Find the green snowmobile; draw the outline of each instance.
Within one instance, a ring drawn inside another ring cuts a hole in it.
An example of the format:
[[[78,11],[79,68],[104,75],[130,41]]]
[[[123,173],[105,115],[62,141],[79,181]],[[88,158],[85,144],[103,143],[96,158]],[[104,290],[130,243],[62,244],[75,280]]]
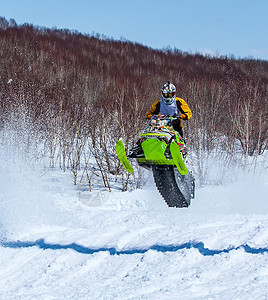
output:
[[[188,207],[194,195],[195,185],[193,176],[188,170],[185,164],[187,156],[186,147],[184,141],[177,131],[174,130],[172,125],[180,118],[160,115],[156,115],[151,118],[149,125],[140,136],[136,147],[132,148],[129,154],[126,154],[124,145],[122,139],[119,140],[116,145],[116,150],[118,157],[126,171],[133,173],[134,171],[128,158],[133,158],[137,159],[139,165],[148,169],[152,169],[154,180],[157,188],[169,207]]]

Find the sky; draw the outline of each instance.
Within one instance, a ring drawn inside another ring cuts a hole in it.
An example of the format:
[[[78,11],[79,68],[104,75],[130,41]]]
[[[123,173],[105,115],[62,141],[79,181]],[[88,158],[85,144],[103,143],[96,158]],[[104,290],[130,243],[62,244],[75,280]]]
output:
[[[20,25],[25,23],[52,28],[76,30],[84,34],[98,33],[107,37],[119,40],[121,39],[139,43],[155,49],[174,48],[192,53],[200,53],[218,56],[225,55],[229,56],[233,55],[237,58],[251,58],[268,60],[268,0],[132,0],[22,0],[0,0],[0,16],[8,19],[13,18]]]

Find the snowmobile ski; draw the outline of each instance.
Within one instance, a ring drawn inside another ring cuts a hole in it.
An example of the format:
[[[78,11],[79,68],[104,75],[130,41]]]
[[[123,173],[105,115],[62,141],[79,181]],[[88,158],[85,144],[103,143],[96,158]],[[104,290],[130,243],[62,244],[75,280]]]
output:
[[[126,155],[124,143],[123,143],[122,139],[119,139],[116,145],[116,151],[117,155],[125,170],[130,173],[134,173],[134,171]]]

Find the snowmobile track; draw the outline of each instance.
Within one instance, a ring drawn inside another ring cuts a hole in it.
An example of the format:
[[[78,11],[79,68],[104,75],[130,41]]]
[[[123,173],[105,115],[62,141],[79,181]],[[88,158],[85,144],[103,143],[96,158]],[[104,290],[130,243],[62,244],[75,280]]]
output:
[[[187,201],[178,186],[175,177],[174,171],[174,167],[173,166],[165,165],[153,165],[152,168],[154,180],[158,190],[162,196],[169,207],[176,207],[180,208],[187,207],[190,205],[190,200]]]

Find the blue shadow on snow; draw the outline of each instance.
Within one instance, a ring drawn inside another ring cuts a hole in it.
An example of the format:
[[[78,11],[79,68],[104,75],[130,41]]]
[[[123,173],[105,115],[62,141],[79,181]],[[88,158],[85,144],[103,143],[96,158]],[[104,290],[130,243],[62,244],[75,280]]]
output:
[[[227,253],[233,250],[242,249],[247,253],[254,254],[263,254],[268,252],[268,248],[260,248],[256,249],[249,246],[247,244],[236,247],[232,247],[227,249],[217,250],[212,250],[205,248],[204,243],[200,242],[190,242],[179,245],[154,245],[150,247],[146,248],[126,250],[117,250],[113,247],[109,248],[89,248],[75,243],[64,245],[58,244],[54,244],[46,243],[44,239],[39,239],[34,242],[22,241],[13,241],[1,243],[0,246],[14,249],[21,248],[27,248],[36,246],[44,250],[48,249],[53,250],[63,250],[70,249],[83,254],[92,254],[100,252],[108,252],[112,255],[120,255],[124,254],[126,255],[137,254],[141,254],[145,253],[150,250],[152,250],[163,253],[168,252],[175,252],[179,250],[195,248],[204,256],[212,256],[216,254]]]

